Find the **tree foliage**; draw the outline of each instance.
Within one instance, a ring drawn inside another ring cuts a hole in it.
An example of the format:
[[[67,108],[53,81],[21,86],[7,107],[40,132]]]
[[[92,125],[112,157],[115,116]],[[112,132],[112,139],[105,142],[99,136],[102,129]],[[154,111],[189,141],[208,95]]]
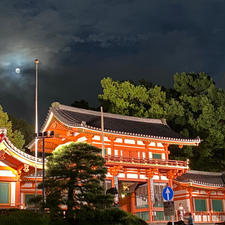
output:
[[[216,87],[211,77],[203,73],[182,73],[174,75],[174,88],[170,89],[166,89],[156,85],[143,85],[151,82],[143,82],[139,84],[128,81],[114,81],[110,78],[104,78],[101,82],[103,93],[99,95],[99,99],[104,107],[104,110],[109,112],[133,116],[152,118],[165,118],[170,126],[176,131],[190,138],[196,138],[198,135],[203,141],[199,147],[184,147],[183,151],[178,152],[172,148],[171,151],[171,157],[180,159],[191,158],[191,166],[193,169],[208,170],[224,170],[225,166],[224,151],[225,147],[225,96],[224,91]],[[208,163],[206,164],[206,159]]]
[[[26,122],[26,121],[22,119],[18,119],[11,115],[9,115],[9,119],[12,123],[12,127],[13,131],[17,130],[21,132],[21,133],[24,137],[25,141],[25,145],[29,144],[32,140],[34,137],[34,127]]]
[[[18,149],[23,150],[23,147],[25,142],[23,134],[18,130],[17,129],[13,130],[12,126],[12,122],[9,119],[9,117],[7,113],[3,111],[3,109],[1,105],[0,106],[0,128],[6,128],[7,130],[7,136],[10,140]]]
[[[104,159],[100,156],[101,150],[91,145],[84,143],[69,143],[54,150],[51,156],[47,157],[47,172],[46,176],[47,178],[45,183],[47,198],[46,197],[47,207],[49,207],[53,216],[57,215],[60,211],[60,205],[66,205],[67,208],[66,213],[66,217],[67,221],[73,223],[74,221],[74,217],[78,209],[80,210],[84,208],[91,210],[106,208],[112,204],[113,200],[111,195],[105,195],[103,186],[102,184],[104,181],[107,170],[104,166]]]

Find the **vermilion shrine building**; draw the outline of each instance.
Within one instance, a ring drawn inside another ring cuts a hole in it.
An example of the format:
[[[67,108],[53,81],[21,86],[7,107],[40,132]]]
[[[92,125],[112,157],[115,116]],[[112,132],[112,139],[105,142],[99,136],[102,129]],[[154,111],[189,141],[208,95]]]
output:
[[[177,209],[179,203],[182,203],[186,212],[192,212],[196,221],[207,223],[224,220],[224,201],[225,187],[222,173],[213,173],[194,171],[190,171],[188,165],[188,161],[169,160],[169,145],[176,145],[180,149],[185,145],[198,146],[200,142],[200,138],[192,139],[186,138],[175,132],[167,125],[165,120],[140,118],[104,113],[104,141],[106,165],[108,169],[106,181],[106,188],[115,187],[119,190],[118,201],[121,208],[138,216],[144,219],[148,222],[159,222],[168,221],[169,218],[165,218],[163,208],[162,190],[167,185],[173,187],[175,192],[174,200]],[[102,148],[101,116],[99,112],[66,106],[55,102],[50,109],[45,122],[42,128],[42,132],[47,131],[54,131],[54,138],[45,139],[45,152],[50,153],[57,147],[68,142],[86,142],[96,146]],[[27,207],[26,201],[34,191],[34,157],[26,154],[12,146],[4,133],[2,137],[0,152],[0,207],[17,207],[22,208]],[[42,140],[39,143],[39,151],[42,152]],[[39,159],[37,168],[41,169],[41,162]],[[4,196],[4,191],[8,193],[8,198]],[[37,178],[40,183],[41,176]],[[28,147],[33,148],[33,143]]]

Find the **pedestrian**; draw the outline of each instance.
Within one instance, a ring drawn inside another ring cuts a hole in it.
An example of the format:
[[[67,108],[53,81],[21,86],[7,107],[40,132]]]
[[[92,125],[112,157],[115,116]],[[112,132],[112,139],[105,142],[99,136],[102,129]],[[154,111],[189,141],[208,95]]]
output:
[[[192,215],[193,214],[189,213],[188,224],[189,225],[194,225],[194,221],[193,220]]]
[[[178,212],[178,220],[180,221],[184,221],[184,217],[185,211],[183,206],[181,202],[179,205]]]

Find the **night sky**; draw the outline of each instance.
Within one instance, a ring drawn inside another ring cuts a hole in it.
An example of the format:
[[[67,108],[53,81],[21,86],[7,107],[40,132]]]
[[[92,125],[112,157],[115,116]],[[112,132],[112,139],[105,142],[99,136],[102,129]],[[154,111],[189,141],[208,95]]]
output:
[[[34,117],[35,58],[40,60],[39,82],[40,86],[39,103],[40,118],[44,118],[51,103],[55,101],[69,105],[75,100],[85,99],[93,106],[97,106],[97,96],[101,91],[100,80],[107,76],[120,80],[136,80],[145,79],[157,84],[172,86],[173,74],[177,72],[205,72],[211,75],[216,82],[218,87],[224,88],[225,62],[225,0],[191,0],[187,1],[177,0],[92,0],[0,0],[0,7],[0,103],[5,111],[19,118],[32,122]],[[20,68],[20,73],[15,72],[15,68]]]

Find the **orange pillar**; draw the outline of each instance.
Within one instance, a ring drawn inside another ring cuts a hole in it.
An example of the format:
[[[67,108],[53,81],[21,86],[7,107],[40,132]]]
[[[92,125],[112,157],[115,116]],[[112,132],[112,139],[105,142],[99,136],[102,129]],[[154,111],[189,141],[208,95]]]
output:
[[[165,150],[166,150],[165,157],[166,160],[169,160],[169,151],[168,150],[169,144],[164,144]]]
[[[148,147],[150,142],[148,141],[143,141],[143,142],[145,145],[145,159],[148,160],[149,160],[149,151]]]
[[[135,203],[135,192],[132,192],[131,195],[131,213],[134,214],[135,214],[135,208],[136,210]]]
[[[15,202],[15,204],[17,208],[20,208],[21,206],[21,196],[20,185],[20,181],[17,181],[16,184],[16,194],[15,199],[16,197]]]

